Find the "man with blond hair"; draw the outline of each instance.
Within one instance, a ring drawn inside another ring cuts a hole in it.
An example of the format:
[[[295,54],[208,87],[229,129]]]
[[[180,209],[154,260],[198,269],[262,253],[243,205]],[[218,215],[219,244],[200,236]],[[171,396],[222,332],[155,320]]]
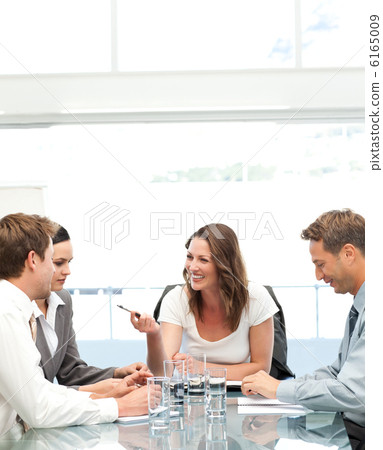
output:
[[[56,225],[44,217],[19,213],[3,217],[0,221],[0,353],[1,357],[0,370],[0,434],[7,432],[20,420],[27,426],[40,428],[109,422],[116,420],[118,416],[147,414],[147,387],[138,388],[135,384],[144,382],[143,375],[138,372],[122,380],[108,395],[98,395],[81,392],[51,383],[45,379],[42,370],[39,366],[40,356],[34,342],[36,326],[31,300],[38,298],[47,298],[50,294],[51,279],[54,272],[52,238],[56,230]]]
[[[302,232],[301,238],[309,241],[309,248],[314,265],[316,278],[330,284],[336,293],[351,293],[354,298],[337,358],[333,364],[316,370],[312,375],[306,375],[294,380],[278,381],[263,371],[243,378],[242,390],[245,395],[257,393],[269,398],[277,398],[281,401],[300,404],[312,410],[333,411],[341,412],[346,419],[361,426],[365,425],[365,223],[364,218],[348,209],[326,212]]]

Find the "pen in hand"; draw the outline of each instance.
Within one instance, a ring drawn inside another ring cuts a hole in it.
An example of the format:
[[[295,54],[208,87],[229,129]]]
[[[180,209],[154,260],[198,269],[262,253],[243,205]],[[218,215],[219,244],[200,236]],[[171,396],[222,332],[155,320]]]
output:
[[[121,305],[116,305],[120,308],[126,311],[131,312],[132,312],[132,311]],[[141,316],[140,314],[136,312],[135,315],[136,318],[140,318]]]

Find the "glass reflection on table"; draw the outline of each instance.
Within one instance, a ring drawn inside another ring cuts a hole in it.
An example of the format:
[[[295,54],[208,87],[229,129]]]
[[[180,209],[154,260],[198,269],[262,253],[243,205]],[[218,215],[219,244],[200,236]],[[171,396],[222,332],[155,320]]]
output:
[[[333,447],[343,450],[352,450],[341,415],[333,413],[309,413],[300,416],[272,415],[238,415],[237,410],[237,398],[228,398],[226,419],[210,419],[206,416],[204,403],[185,403],[183,407],[178,407],[179,416],[171,418],[170,428],[161,434],[152,431],[148,422],[127,424],[117,423],[49,429],[31,429],[24,433],[16,427],[6,434],[0,437],[0,450],[37,449],[48,450],[82,448],[145,450],[187,449],[230,450],[262,449],[266,450],[290,448],[313,449]]]

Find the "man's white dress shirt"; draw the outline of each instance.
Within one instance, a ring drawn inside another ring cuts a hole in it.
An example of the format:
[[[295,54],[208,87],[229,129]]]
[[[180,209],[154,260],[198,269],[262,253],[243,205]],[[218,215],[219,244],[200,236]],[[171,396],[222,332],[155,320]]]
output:
[[[0,366],[0,436],[15,425],[17,414],[32,427],[40,428],[61,427],[83,424],[93,424],[114,421],[118,416],[118,404],[113,398],[98,400],[91,400],[88,392],[80,392],[63,386],[52,384],[44,378],[42,370],[39,366],[40,355],[32,339],[29,321],[33,311],[32,303],[26,294],[8,281],[0,280],[0,353],[1,357]]]

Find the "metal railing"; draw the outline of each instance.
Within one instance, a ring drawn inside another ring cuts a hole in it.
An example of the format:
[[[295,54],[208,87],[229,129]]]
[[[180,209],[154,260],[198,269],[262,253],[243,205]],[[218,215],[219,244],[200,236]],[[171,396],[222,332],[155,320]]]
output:
[[[109,286],[105,288],[69,288],[67,289],[71,295],[104,295],[108,296],[109,316],[109,338],[113,340],[113,324],[112,299],[117,296],[122,295],[127,291],[136,291],[140,290],[145,291],[152,291],[156,290],[160,292],[158,299],[164,287],[141,287],[119,288]],[[316,333],[315,331],[316,338],[319,338],[319,290],[325,288],[330,288],[326,285],[322,285],[316,284],[314,285],[273,285],[272,287],[276,289],[288,289],[311,288],[315,289],[315,315]]]

